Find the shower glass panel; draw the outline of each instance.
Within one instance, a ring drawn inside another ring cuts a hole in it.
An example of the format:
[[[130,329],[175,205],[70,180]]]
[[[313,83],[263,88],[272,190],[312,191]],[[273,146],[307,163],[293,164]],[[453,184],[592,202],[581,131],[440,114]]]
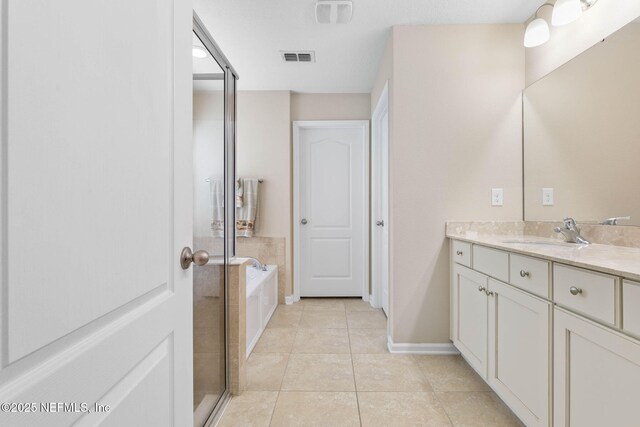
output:
[[[203,426],[214,416],[228,395],[227,327],[227,270],[229,259],[233,255],[235,236],[234,200],[235,129],[235,75],[202,23],[194,13],[193,54],[193,164],[194,168],[193,185],[193,247],[207,251],[211,257],[207,265],[193,269],[193,359],[194,426]]]

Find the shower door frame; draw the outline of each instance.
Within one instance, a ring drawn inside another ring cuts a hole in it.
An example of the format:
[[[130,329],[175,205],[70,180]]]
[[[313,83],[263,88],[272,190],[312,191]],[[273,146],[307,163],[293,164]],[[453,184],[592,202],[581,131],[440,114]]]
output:
[[[217,420],[230,399],[229,384],[230,384],[229,359],[229,321],[228,316],[229,262],[235,255],[235,191],[236,147],[236,80],[240,77],[216,43],[195,11],[193,11],[193,31],[218,64],[224,71],[218,74],[193,74],[193,80],[224,80],[224,175],[225,205],[224,270],[224,313],[225,357],[225,389],[203,426],[213,425]]]

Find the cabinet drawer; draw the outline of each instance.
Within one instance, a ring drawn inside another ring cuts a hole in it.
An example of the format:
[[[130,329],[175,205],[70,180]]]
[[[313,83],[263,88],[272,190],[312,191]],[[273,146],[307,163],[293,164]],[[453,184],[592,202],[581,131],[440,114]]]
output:
[[[473,248],[473,268],[478,271],[505,282],[508,282],[509,277],[509,262],[508,253],[487,247],[474,245]]]
[[[623,288],[622,296],[623,302],[623,308],[622,312],[623,316],[623,329],[640,337],[640,283],[628,281],[623,281]]]
[[[594,318],[610,324],[616,324],[615,296],[618,279],[612,276],[556,264],[554,265],[553,298],[555,302]]]
[[[471,268],[471,245],[470,243],[454,240],[453,239],[452,246],[452,254],[454,261],[458,263],[466,266]]]
[[[549,290],[550,262],[526,256],[512,254],[509,255],[510,259],[510,283],[513,285],[535,294],[544,298],[549,298]]]

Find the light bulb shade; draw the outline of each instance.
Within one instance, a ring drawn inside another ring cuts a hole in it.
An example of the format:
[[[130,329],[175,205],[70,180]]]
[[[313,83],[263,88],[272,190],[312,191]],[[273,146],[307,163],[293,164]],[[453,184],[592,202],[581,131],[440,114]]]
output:
[[[582,14],[583,10],[581,0],[557,0],[553,8],[551,24],[554,26],[560,26],[568,24],[578,19]]]
[[[524,46],[529,48],[539,46],[545,43],[549,40],[550,36],[550,32],[549,27],[546,21],[542,18],[537,18],[530,22],[527,27],[525,32],[524,39]]]
[[[193,46],[192,49],[192,56],[195,58],[202,59],[207,57],[208,56],[208,52],[204,48],[197,46]]]

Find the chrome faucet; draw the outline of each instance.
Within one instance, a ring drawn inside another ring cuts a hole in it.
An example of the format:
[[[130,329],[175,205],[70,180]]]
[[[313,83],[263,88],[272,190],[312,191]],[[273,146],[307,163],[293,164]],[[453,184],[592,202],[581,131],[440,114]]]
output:
[[[251,257],[245,257],[252,262],[253,267],[254,267],[263,271],[267,271],[267,267],[266,265],[261,263],[258,259]]]
[[[555,227],[554,230],[557,233],[562,233],[565,238],[565,241],[570,243],[589,244],[591,243],[583,238],[580,234],[580,230],[573,218],[563,218],[563,227]]]
[[[629,220],[632,218],[629,216],[626,216],[622,217],[616,217],[608,218],[604,220],[599,224],[604,225],[614,225],[612,226],[618,225],[618,221],[621,220]]]

